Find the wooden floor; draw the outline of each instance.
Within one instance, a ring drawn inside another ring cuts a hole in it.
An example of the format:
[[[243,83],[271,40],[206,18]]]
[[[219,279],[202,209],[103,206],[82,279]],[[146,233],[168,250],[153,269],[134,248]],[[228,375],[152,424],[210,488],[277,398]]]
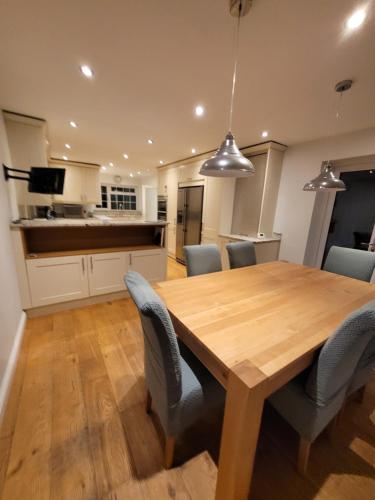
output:
[[[156,499],[213,500],[219,442],[222,414],[212,415],[208,421],[201,422],[179,439],[177,449],[177,467],[169,471],[163,471],[161,438],[155,417],[151,418],[144,411],[145,387],[143,372],[143,353],[142,336],[136,311],[129,298],[28,320],[21,353],[6,412],[0,432],[0,496],[1,500],[82,499],[134,500]],[[275,412],[266,406],[256,461],[252,499],[375,499],[375,380],[369,386],[362,404],[349,401],[335,439],[332,443],[325,434],[321,435],[313,446],[307,478],[296,474],[294,466],[297,447],[297,436]],[[185,268],[171,260],[168,271],[169,279],[185,276]]]

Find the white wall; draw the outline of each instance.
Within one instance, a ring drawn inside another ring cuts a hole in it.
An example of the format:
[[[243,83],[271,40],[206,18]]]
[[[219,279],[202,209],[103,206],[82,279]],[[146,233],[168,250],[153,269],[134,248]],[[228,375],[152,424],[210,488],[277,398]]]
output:
[[[274,226],[274,231],[282,234],[282,238],[279,258],[298,263],[303,263],[316,193],[302,191],[304,184],[319,174],[321,162],[325,160],[335,160],[375,154],[375,128],[365,130],[296,145],[288,148],[285,153]]]
[[[4,179],[2,169],[0,175],[0,413],[1,413],[9,381],[11,377],[12,369],[15,363],[17,351],[22,332],[22,326],[24,321],[25,315],[22,311],[20,298],[17,281],[16,271],[12,248],[9,226],[11,217],[10,212],[10,205],[8,195],[8,187]],[[4,122],[2,115],[0,113],[0,164],[5,163],[10,166],[10,158]]]

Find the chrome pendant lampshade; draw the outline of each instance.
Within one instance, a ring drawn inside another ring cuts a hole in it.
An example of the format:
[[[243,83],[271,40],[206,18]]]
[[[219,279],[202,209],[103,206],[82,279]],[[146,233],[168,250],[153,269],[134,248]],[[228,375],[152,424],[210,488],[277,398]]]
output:
[[[333,164],[329,161],[322,161],[321,171],[319,175],[311,181],[305,184],[303,188],[304,191],[313,191],[317,192],[322,191],[345,191],[346,189],[344,182],[335,176]]]
[[[237,17],[235,37],[235,57],[232,84],[229,118],[229,131],[221,145],[214,155],[203,163],[200,170],[201,175],[217,177],[243,177],[255,174],[255,169],[251,161],[242,155],[236,144],[232,131],[232,120],[234,96],[238,61],[238,48],[239,38],[240,18],[248,13],[252,4],[252,0],[230,0],[230,11],[231,15]]]
[[[204,162],[201,168],[200,173],[207,176],[220,177],[244,177],[255,173],[255,168],[249,160],[241,154],[236,144],[233,136],[231,132],[228,132],[225,139],[222,143],[220,147],[213,156]]]

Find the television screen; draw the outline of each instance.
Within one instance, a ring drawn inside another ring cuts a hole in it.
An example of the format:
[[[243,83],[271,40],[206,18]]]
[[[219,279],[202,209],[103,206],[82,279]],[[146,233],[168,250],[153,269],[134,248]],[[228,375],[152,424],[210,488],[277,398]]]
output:
[[[28,192],[47,194],[63,194],[65,174],[65,169],[58,168],[31,167],[30,176],[28,187]]]

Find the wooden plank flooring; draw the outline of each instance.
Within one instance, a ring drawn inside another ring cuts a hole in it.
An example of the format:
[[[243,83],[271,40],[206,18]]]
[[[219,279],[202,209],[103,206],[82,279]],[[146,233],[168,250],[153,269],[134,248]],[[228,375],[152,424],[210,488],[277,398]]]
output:
[[[177,467],[169,471],[163,470],[161,440],[155,416],[149,417],[144,410],[145,386],[143,372],[143,340],[136,311],[129,298],[28,320],[23,344],[5,415],[0,430],[0,498],[4,500],[79,499],[135,500],[155,499],[206,500],[213,499],[216,476],[216,468],[212,460],[217,461],[222,414],[215,415],[193,427],[180,437],[177,446]],[[375,379],[369,386],[362,405],[353,400],[348,403],[336,437],[332,443],[324,433],[313,446],[307,476],[303,479],[294,469],[298,437],[271,408],[266,407],[256,461],[252,499],[338,499],[375,499]],[[170,259],[168,273],[169,279],[185,276],[185,268]]]

